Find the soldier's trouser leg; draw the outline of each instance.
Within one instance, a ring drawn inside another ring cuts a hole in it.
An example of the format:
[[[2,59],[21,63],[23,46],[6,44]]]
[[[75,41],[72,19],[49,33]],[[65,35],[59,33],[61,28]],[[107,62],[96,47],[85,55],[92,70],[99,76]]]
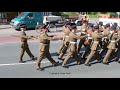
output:
[[[112,49],[108,49],[107,53],[104,58],[103,61],[103,63],[107,63],[108,59],[109,60],[111,53],[112,55],[113,50]]]
[[[102,47],[102,41],[99,42],[101,49]]]
[[[86,56],[90,51],[91,50],[89,46],[86,46],[86,48],[82,55],[82,58],[85,58]]]
[[[26,47],[26,51],[30,58],[33,57],[35,56],[31,53],[31,52],[29,48],[30,47]]]
[[[37,64],[38,67],[40,67],[41,62],[45,55],[45,52],[44,51],[40,51],[39,54]]]
[[[23,48],[21,48],[20,55],[20,61],[24,60],[23,59],[23,56],[25,52],[25,49]]]
[[[99,62],[100,58],[100,55],[97,50],[95,53],[95,57]]]
[[[83,44],[83,41],[80,40],[80,41],[77,48],[77,52],[79,53]]]
[[[51,56],[49,50],[48,53],[47,51],[45,55],[48,60],[53,64],[55,64],[56,63]]]
[[[80,59],[77,52],[74,52],[73,55],[75,59],[78,63],[81,62],[81,57]]]
[[[87,61],[86,59],[85,64],[88,64],[89,62],[92,58],[96,52],[97,51],[92,50],[91,51],[88,57],[87,56]]]
[[[66,52],[68,48],[68,45],[65,45],[61,51],[60,56],[59,54],[59,58],[62,58]]]
[[[116,52],[113,50],[111,55],[113,59],[116,57],[117,57],[117,52]]]
[[[107,52],[107,48],[102,48],[99,53],[100,55],[101,57],[102,55],[106,50]]]
[[[64,45],[64,41],[63,40],[62,44],[58,50],[57,53],[60,54],[62,49],[63,49]]]
[[[63,63],[63,65],[66,65],[68,60],[70,59],[73,54],[73,52],[69,52],[66,57]]]

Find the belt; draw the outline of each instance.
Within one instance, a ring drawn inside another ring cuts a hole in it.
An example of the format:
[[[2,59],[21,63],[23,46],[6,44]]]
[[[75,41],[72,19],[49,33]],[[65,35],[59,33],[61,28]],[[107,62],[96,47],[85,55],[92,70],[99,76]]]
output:
[[[100,41],[94,41],[94,43],[98,43]]]
[[[92,39],[92,37],[88,37],[88,39]]]
[[[108,37],[103,37],[106,38]]]
[[[77,44],[77,42],[71,42],[70,40],[70,43],[75,44]]]
[[[85,31],[85,29],[82,29],[82,31]]]
[[[111,42],[117,42],[115,40],[111,40]]]
[[[86,34],[86,32],[81,32],[82,34]]]
[[[104,32],[101,33],[104,34]]]
[[[70,36],[65,36],[67,38]]]
[[[88,37],[90,37],[90,34],[87,34]]]

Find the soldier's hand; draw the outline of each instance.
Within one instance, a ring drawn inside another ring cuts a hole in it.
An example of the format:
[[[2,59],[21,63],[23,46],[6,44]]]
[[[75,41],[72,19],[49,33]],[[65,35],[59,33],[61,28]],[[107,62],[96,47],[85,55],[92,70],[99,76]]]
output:
[[[31,39],[30,35],[28,38],[29,39]]]

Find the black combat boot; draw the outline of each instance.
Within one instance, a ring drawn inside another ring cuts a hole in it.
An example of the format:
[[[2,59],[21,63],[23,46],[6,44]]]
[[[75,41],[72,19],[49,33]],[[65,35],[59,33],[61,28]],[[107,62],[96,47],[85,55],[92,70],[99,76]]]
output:
[[[25,63],[25,61],[20,60],[19,63]]]
[[[91,66],[91,64],[85,64],[85,66]]]
[[[69,68],[69,66],[67,65],[62,64],[62,67],[65,68]]]
[[[31,60],[37,60],[37,57],[31,57]]]
[[[39,66],[35,69],[37,70],[44,71],[44,68],[40,68],[40,66]]]
[[[108,65],[110,64],[106,62],[102,62],[104,63],[103,64]]]
[[[51,65],[54,67],[58,66],[59,62],[60,61],[56,62],[57,63]]]
[[[63,61],[64,59],[63,58],[59,58],[58,56],[58,59]]]

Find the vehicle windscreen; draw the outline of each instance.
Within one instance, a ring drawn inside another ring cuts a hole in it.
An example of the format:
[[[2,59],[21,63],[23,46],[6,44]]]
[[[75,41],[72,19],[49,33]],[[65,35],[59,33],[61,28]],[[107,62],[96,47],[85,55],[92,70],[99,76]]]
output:
[[[17,18],[23,18],[25,15],[25,13],[20,13]]]

